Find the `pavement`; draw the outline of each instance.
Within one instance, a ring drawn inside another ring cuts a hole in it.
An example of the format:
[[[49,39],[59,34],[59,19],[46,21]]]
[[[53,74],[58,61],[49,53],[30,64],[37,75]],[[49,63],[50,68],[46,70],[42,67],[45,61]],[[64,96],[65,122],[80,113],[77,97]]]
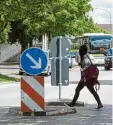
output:
[[[19,69],[19,65],[0,65],[0,69]]]
[[[65,113],[57,115],[51,115],[51,114],[47,116],[23,116],[19,114],[15,114],[14,112],[9,111],[9,108],[7,107],[0,108],[0,125],[112,125],[112,106],[110,105],[104,105],[104,108],[99,110],[97,110],[95,109],[96,105],[92,105],[86,104],[85,105],[84,107],[76,107],[76,111],[78,112],[73,112],[69,113],[69,112],[65,114]],[[56,111],[61,110],[62,113],[62,110],[63,108],[57,106],[58,110]]]
[[[9,111],[7,112],[14,113],[15,115],[19,114],[17,115],[30,116],[49,116],[60,115],[69,114],[76,113],[76,107],[82,107],[84,106],[84,102],[79,102],[81,101],[76,102],[75,107],[70,107],[64,104],[70,103],[72,101],[68,99],[59,99],[57,100],[52,100],[45,103],[45,110],[42,112],[39,111],[35,112],[37,111],[33,112],[21,112],[21,107],[13,107],[9,108]]]

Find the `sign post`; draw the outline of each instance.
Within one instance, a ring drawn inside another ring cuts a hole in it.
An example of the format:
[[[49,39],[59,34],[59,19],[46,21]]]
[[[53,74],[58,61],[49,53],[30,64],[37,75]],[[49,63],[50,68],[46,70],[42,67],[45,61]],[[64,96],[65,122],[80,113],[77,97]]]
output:
[[[62,37],[60,35],[59,42],[59,49],[60,47],[59,56],[60,54],[59,58],[60,62],[59,69],[60,78],[59,76],[59,99],[61,99],[61,93],[62,79]]]
[[[65,86],[69,85],[69,62],[67,58],[66,57],[67,54],[69,54],[69,51],[68,51],[70,47],[70,44],[68,39],[64,37],[61,36],[53,38],[50,44],[50,50],[52,54],[53,58],[51,62],[51,85],[54,86],[59,86],[59,99],[61,99],[61,86]]]

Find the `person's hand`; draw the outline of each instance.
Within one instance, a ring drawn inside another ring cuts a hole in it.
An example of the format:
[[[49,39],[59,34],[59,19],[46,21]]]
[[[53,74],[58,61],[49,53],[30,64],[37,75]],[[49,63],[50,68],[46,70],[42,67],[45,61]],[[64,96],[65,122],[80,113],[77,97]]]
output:
[[[84,76],[85,75],[83,71],[81,71],[81,76]]]
[[[80,71],[83,72],[83,70],[84,69],[80,68]]]
[[[86,82],[86,78],[84,76],[84,82]]]

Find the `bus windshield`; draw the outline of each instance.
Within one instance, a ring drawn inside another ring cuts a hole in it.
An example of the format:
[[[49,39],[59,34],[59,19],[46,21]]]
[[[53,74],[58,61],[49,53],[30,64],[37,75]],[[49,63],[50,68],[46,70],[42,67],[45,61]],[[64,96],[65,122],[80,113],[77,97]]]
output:
[[[110,48],[110,44],[112,39],[112,36],[90,36],[90,50],[93,51],[99,51],[100,49],[101,48],[105,48],[103,49],[108,50]]]
[[[108,54],[107,52],[108,56],[113,56],[113,48],[109,49]]]

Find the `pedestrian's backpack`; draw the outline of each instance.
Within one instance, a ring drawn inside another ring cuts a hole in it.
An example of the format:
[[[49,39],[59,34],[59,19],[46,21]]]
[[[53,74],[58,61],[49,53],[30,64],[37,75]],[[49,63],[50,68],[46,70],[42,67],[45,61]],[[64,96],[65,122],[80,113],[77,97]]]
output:
[[[100,83],[98,81],[99,71],[96,65],[94,65],[88,55],[87,56],[89,59],[91,63],[91,64],[84,72],[84,76],[86,80],[86,83],[89,83],[87,82],[92,80],[95,81],[94,84],[95,85],[97,85],[97,83],[100,87]]]

